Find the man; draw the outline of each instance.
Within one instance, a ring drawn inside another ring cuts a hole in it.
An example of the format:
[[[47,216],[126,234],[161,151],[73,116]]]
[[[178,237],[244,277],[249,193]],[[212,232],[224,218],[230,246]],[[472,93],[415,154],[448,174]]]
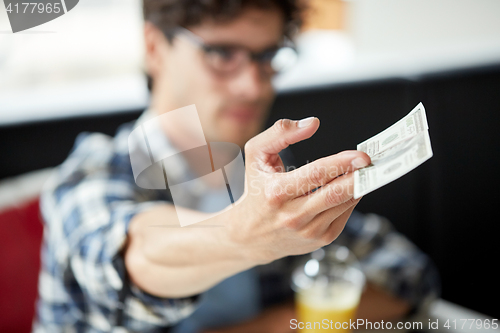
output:
[[[203,211],[183,209],[185,216],[205,216],[207,221],[181,229],[169,190],[145,190],[136,185],[129,156],[128,139],[133,129],[132,125],[122,126],[114,139],[97,134],[80,136],[70,156],[49,181],[42,197],[42,211],[46,224],[36,332],[76,331],[81,332],[110,331],[117,326],[141,332],[173,328],[173,332],[199,332],[209,329],[222,329],[226,332],[290,332],[289,320],[294,316],[290,302],[262,310],[257,268],[288,256],[305,254],[329,244],[339,236],[359,199],[354,200],[352,171],[370,164],[370,158],[362,152],[348,151],[324,158],[292,171],[283,173],[284,165],[278,154],[289,146],[312,136],[319,127],[319,119],[311,117],[297,121],[282,119],[259,135],[274,97],[271,81],[273,73],[270,61],[286,35],[298,27],[300,10],[297,1],[221,0],[204,1],[144,0],[145,23],[144,32],[147,70],[152,79],[151,105],[138,123],[195,103],[207,142],[232,142],[245,149],[245,192],[229,210],[212,217]],[[387,229],[387,223],[374,217],[377,228],[365,228],[366,218],[358,214],[350,223],[356,228],[346,229],[349,243],[356,249],[356,240],[370,238],[371,246],[364,246],[368,274],[375,277],[361,303],[359,317],[373,320],[400,318],[419,305],[431,289],[428,260],[399,235]],[[174,152],[182,152],[192,146],[193,136],[188,124],[178,121],[163,122],[153,136],[155,142]],[[181,173],[197,173],[197,161],[186,158]],[[397,254],[390,265],[381,259],[388,252]],[[210,195],[207,191],[199,199],[202,203]],[[249,191],[249,184],[260,191]]]

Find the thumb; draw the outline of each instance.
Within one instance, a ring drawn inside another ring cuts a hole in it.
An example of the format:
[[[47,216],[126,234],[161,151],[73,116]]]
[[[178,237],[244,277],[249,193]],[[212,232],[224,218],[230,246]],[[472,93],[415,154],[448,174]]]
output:
[[[268,162],[273,161],[272,157],[284,149],[293,144],[309,138],[316,132],[319,127],[319,119],[315,117],[310,117],[296,121],[288,119],[281,119],[275,122],[273,126],[248,141],[245,147],[245,155],[247,160],[251,162],[260,161]]]

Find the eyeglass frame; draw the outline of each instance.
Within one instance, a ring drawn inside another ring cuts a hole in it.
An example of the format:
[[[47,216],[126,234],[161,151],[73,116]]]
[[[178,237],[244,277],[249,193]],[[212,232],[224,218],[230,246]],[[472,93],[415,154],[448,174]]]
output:
[[[245,51],[245,60],[234,69],[226,72],[222,70],[214,68],[212,64],[213,70],[226,74],[237,74],[244,66],[244,64],[254,61],[258,64],[261,70],[266,61],[268,61],[272,72],[266,74],[272,76],[280,72],[272,67],[272,61],[281,49],[288,48],[292,49],[296,54],[297,51],[294,43],[288,38],[284,37],[282,42],[273,47],[260,52],[253,52],[241,46],[227,46],[228,49],[240,49]],[[186,37],[187,40],[198,47],[207,55],[211,52],[218,49],[222,49],[226,47],[222,45],[211,45],[206,43],[203,38],[194,33],[188,29],[178,26],[169,32],[168,36],[172,36],[174,38],[179,35]],[[273,54],[270,58],[269,54]]]

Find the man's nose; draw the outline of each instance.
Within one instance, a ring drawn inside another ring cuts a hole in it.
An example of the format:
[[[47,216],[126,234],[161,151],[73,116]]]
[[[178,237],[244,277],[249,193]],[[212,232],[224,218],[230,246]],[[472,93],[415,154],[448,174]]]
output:
[[[235,97],[244,99],[252,101],[260,98],[264,91],[266,85],[269,85],[270,78],[264,77],[258,63],[251,61],[234,77],[229,86],[229,88]]]

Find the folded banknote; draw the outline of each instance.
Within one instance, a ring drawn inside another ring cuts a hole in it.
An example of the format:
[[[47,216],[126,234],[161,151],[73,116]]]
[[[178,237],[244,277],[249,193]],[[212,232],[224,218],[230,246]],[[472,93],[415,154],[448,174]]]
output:
[[[385,130],[358,145],[357,150],[367,153],[371,158],[372,163],[366,167],[355,171],[354,176],[354,198],[358,198],[379,188],[393,181],[409,172],[433,156],[424,105],[420,102],[409,114]]]

